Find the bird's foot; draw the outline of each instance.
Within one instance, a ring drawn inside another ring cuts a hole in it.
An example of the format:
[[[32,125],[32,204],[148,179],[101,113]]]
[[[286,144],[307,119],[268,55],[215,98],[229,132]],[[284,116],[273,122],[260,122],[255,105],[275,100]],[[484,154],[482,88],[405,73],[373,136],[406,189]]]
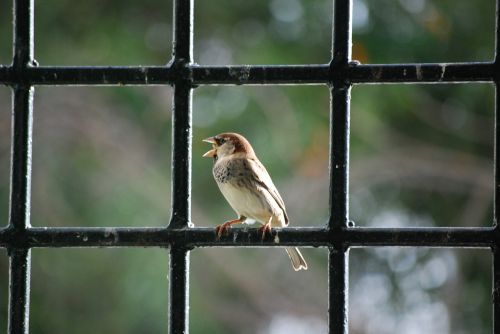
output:
[[[227,232],[231,225],[239,223],[243,222],[242,221],[241,219],[234,219],[236,220],[231,220],[224,223],[220,225],[216,226],[215,231],[218,239],[219,238],[223,235],[221,234],[227,234]]]
[[[269,222],[265,224],[261,227],[259,229],[259,233],[261,234],[261,238],[263,241],[267,233],[271,234],[272,230],[271,225],[271,221],[269,221]]]

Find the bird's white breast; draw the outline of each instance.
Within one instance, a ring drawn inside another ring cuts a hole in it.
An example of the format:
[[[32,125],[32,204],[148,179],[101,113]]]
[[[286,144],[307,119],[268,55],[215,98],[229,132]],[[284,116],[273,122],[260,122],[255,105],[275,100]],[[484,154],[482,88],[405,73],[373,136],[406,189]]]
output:
[[[225,183],[217,183],[222,193],[230,205],[238,214],[257,221],[261,223],[266,223],[273,216],[273,225],[278,226],[282,226],[283,216],[282,210],[278,207],[271,196],[264,191],[252,191],[235,185],[230,182]]]

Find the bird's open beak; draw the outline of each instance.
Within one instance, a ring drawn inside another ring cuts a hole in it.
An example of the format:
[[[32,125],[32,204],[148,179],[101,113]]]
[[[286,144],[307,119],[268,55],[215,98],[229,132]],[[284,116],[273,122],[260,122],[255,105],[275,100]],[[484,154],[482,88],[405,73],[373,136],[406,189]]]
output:
[[[205,142],[209,143],[213,145],[213,149],[210,150],[203,155],[203,157],[212,157],[216,156],[217,152],[216,146],[216,142],[214,138],[212,137],[210,137],[203,140],[203,142]]]

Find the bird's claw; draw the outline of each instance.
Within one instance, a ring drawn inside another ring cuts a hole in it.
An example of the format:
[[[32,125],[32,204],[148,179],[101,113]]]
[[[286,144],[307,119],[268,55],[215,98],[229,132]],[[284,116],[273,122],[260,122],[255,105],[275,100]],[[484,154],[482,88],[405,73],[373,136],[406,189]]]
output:
[[[223,235],[221,234],[227,234],[227,232],[230,226],[234,224],[240,223],[245,220],[241,216],[240,218],[233,220],[228,221],[220,225],[216,226],[216,227],[215,231],[218,239]]]
[[[261,239],[264,240],[267,232],[268,233],[271,234],[272,232],[271,223],[267,223],[260,227],[259,229],[259,233],[261,233]]]
[[[215,230],[218,240],[222,235],[223,234],[227,234],[227,232],[229,228],[229,224],[223,223],[225,224],[223,224],[216,226]]]

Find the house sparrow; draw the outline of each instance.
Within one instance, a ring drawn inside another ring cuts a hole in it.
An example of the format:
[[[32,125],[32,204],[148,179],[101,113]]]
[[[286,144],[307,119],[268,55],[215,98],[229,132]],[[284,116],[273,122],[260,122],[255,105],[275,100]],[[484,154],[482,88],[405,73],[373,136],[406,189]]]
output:
[[[282,199],[265,168],[258,159],[250,143],[242,136],[236,133],[224,133],[208,138],[202,141],[212,144],[213,148],[202,156],[214,158],[213,175],[220,190],[232,208],[238,213],[239,218],[225,222],[215,228],[218,238],[233,224],[244,223],[247,218],[252,219],[262,224],[259,229],[264,239],[266,232],[271,232],[271,227],[285,227],[290,223]],[[307,265],[298,248],[294,247],[286,247],[285,249],[291,260],[294,270],[307,269]]]

